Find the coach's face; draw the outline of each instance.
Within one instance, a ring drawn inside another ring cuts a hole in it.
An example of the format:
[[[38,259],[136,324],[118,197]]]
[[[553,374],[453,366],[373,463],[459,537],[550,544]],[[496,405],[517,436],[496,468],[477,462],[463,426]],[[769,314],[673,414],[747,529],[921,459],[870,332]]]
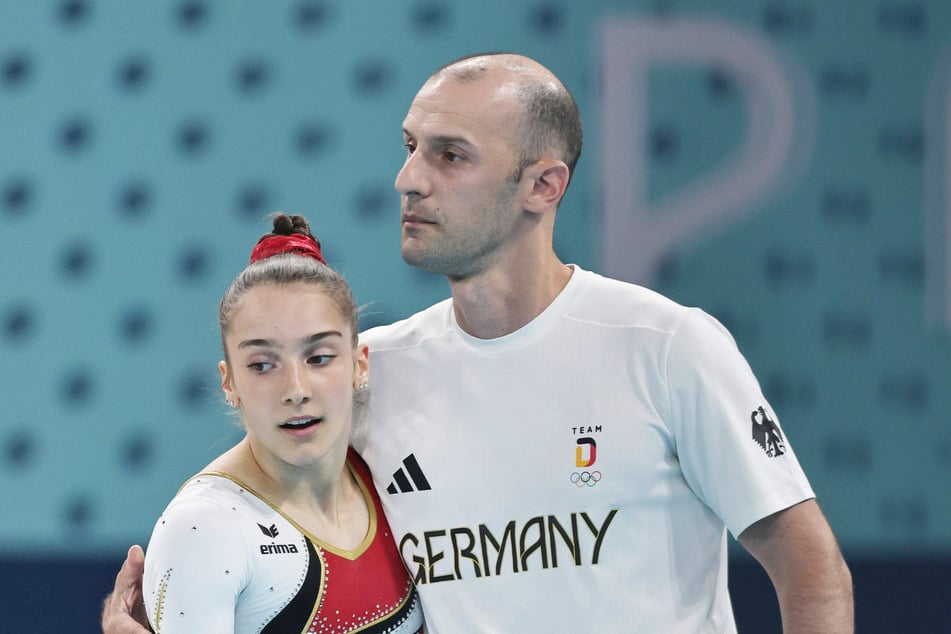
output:
[[[518,183],[513,180],[517,163],[513,141],[520,112],[511,84],[503,72],[493,72],[466,83],[450,77],[437,77],[426,83],[416,96],[403,123],[406,160],[395,181],[395,187],[401,193],[402,258],[411,265],[459,279],[479,274],[493,265],[507,245],[516,238],[518,220],[522,213]]]

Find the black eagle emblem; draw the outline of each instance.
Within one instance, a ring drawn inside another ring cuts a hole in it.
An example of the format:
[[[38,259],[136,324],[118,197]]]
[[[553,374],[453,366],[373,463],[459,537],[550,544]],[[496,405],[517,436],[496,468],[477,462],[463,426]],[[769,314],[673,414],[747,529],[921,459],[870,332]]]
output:
[[[767,414],[762,405],[751,413],[752,429],[752,437],[754,441],[761,446],[769,457],[777,457],[785,454],[785,447],[782,434],[778,426]]]
[[[279,532],[275,524],[273,524],[269,527],[266,527],[258,523],[258,525],[263,534],[268,537],[273,538],[277,537]]]

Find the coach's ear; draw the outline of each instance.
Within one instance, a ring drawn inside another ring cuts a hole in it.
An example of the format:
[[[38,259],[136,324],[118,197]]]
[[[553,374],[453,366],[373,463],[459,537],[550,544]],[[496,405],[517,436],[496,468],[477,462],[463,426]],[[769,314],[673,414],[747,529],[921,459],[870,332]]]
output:
[[[522,184],[527,190],[524,195],[522,206],[525,210],[540,213],[557,208],[567,188],[570,177],[569,169],[564,162],[550,158],[542,158],[523,170]]]

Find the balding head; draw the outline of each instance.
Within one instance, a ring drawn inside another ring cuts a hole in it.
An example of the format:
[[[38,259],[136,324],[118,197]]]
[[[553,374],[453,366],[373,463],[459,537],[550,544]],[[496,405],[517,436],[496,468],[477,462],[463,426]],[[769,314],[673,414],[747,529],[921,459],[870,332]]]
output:
[[[572,174],[580,155],[582,143],[582,124],[577,104],[569,91],[551,71],[536,61],[522,55],[507,53],[491,53],[467,56],[446,64],[433,73],[427,84],[451,81],[474,83],[489,77],[498,78],[510,87],[513,100],[521,108],[514,142],[518,165],[517,174],[519,178],[524,168],[547,156],[564,162]]]

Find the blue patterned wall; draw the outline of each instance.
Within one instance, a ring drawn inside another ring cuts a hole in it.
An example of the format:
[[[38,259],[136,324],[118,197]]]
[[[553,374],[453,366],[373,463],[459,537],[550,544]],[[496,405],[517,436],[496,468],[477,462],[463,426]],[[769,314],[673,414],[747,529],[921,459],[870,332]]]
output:
[[[944,297],[949,279],[941,273],[945,144],[941,111],[928,123],[929,94],[944,95],[944,60],[951,45],[951,5],[935,0],[768,0],[694,1],[271,1],[184,0],[157,2],[46,0],[0,4],[0,417],[0,553],[117,554],[131,542],[147,540],[153,521],[181,482],[236,439],[217,392],[216,302],[276,208],[309,215],[331,261],[350,278],[368,326],[404,316],[447,294],[443,280],[411,270],[399,260],[395,174],[402,160],[400,122],[417,88],[435,67],[459,55],[484,50],[518,50],[550,66],[576,94],[586,120],[587,146],[558,223],[557,247],[563,259],[600,269],[606,166],[619,157],[606,156],[602,77],[604,25],[634,18],[655,26],[678,19],[730,26],[761,40],[796,80],[797,144],[808,145],[742,218],[712,223],[686,240],[671,240],[636,277],[683,302],[704,307],[728,324],[764,384],[845,548],[875,553],[951,550],[951,344],[939,310],[927,321],[928,297]],[[734,151],[749,122],[744,86],[717,68],[687,62],[651,68],[642,159],[652,201],[679,191]]]

